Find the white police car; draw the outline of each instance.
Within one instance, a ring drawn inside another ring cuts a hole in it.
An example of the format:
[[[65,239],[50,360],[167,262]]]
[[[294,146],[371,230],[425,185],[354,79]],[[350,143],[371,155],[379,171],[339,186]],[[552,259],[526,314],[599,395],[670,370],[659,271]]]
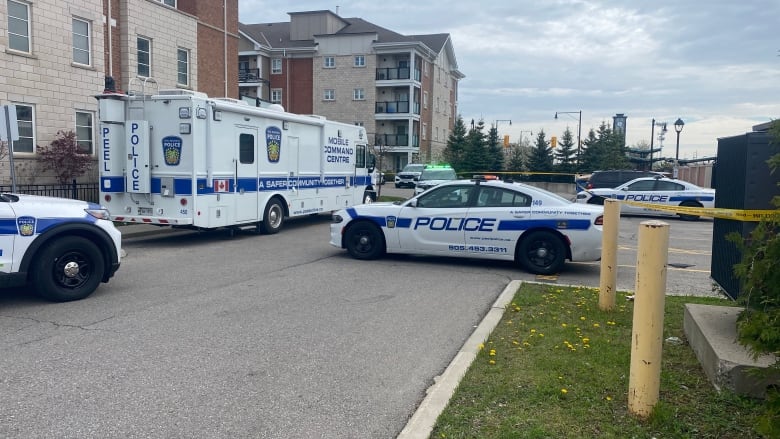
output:
[[[704,208],[714,208],[715,193],[714,189],[700,187],[691,183],[664,177],[657,176],[638,178],[630,181],[613,189],[605,188],[587,190],[579,192],[576,197],[577,203],[604,205],[604,198],[612,198],[626,202],[621,203],[621,214],[648,215],[663,215],[672,216],[679,215],[680,219],[689,220],[698,219],[700,215],[682,210],[663,210],[653,209],[650,204],[654,204],[672,209],[677,207]]]
[[[120,266],[121,248],[121,233],[110,220],[109,211],[96,204],[75,200],[19,194],[3,193],[0,197],[0,287],[16,287],[30,284],[38,294],[52,301],[67,301],[81,299],[88,296],[103,282],[107,282]]]
[[[340,210],[334,214],[330,232],[330,244],[345,249],[355,259],[375,259],[386,253],[403,253],[510,260],[516,261],[529,271],[536,274],[553,274],[561,269],[566,259],[574,261],[595,261],[600,259],[603,213],[603,208],[599,206],[578,205],[547,191],[510,181],[475,179],[444,182],[422,194],[403,202],[360,205]]]
[[[426,165],[422,171],[416,182],[414,194],[417,195],[437,185],[447,181],[457,180],[457,175],[454,169],[448,165]]]

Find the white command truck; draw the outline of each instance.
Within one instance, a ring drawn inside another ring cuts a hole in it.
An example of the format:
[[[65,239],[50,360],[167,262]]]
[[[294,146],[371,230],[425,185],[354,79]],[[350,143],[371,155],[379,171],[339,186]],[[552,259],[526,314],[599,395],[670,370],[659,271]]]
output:
[[[111,211],[115,221],[199,229],[252,227],[269,234],[279,232],[286,218],[330,212],[346,207],[376,200],[376,192],[372,183],[373,157],[367,146],[367,137],[364,127],[330,121],[318,116],[305,116],[284,112],[279,105],[268,108],[253,107],[241,101],[223,98],[209,98],[203,93],[181,90],[161,90],[155,94],[137,95],[110,93],[98,94],[101,140],[100,149],[100,202]]]

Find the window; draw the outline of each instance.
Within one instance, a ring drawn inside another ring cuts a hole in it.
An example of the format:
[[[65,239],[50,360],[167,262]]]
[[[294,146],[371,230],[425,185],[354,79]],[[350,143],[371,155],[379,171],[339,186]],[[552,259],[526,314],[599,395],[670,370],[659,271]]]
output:
[[[172,7],[176,7],[176,0],[156,0],[164,4]]]
[[[34,113],[34,108],[31,106],[23,104],[15,104],[16,108],[18,126],[19,140],[13,141],[13,153],[31,153],[35,152]]]
[[[335,68],[335,58],[332,56],[325,56],[324,59],[324,68]]]
[[[427,140],[427,135],[428,125],[427,123],[423,123],[422,126],[422,131],[421,136],[422,134],[422,140]]]
[[[88,21],[74,18],[72,22],[73,42],[73,61],[76,63],[89,66],[91,63],[91,47],[90,24]]]
[[[271,60],[271,73],[274,74],[281,74],[282,72],[282,59],[280,58],[275,58]]]
[[[362,126],[364,126],[364,122],[362,121],[355,121],[354,124],[356,126],[364,127]]]
[[[28,4],[12,0],[8,0],[7,4],[8,14],[8,45],[9,49],[15,50],[20,52],[31,53],[30,32],[30,7]]]
[[[434,208],[468,208],[469,204],[469,198],[471,194],[478,186],[472,185],[467,186],[455,185],[442,187],[433,189],[417,198],[417,207]]]
[[[530,207],[532,199],[531,197],[523,193],[497,188],[482,187],[476,203],[477,207]]]
[[[365,93],[363,88],[357,88],[353,90],[353,100],[365,100]]]
[[[354,66],[357,67],[364,67],[366,66],[366,62],[365,57],[364,55],[356,55],[354,58]]]
[[[189,84],[189,52],[187,49],[179,48],[177,51],[177,82],[179,85],[188,86]]]
[[[137,75],[143,77],[151,77],[151,42],[149,39],[142,37],[137,37]]]
[[[245,134],[241,133],[239,139],[239,160],[241,164],[250,164],[254,163],[255,159],[254,155],[255,153],[255,146],[254,136],[250,134]]]
[[[282,99],[282,89],[276,88],[271,90],[271,94],[270,99],[272,103],[281,103]]]
[[[366,153],[366,145],[356,145],[355,168],[366,168],[366,159],[365,161]]]
[[[93,154],[93,135],[94,131],[93,126],[93,114],[90,112],[84,112],[76,111],[76,117],[75,124],[76,142],[81,152],[88,154]]]
[[[335,90],[333,89],[325,89],[323,99],[326,101],[334,101],[335,99]]]
[[[423,94],[423,105],[424,109],[427,109],[428,107],[428,93],[426,90]]]

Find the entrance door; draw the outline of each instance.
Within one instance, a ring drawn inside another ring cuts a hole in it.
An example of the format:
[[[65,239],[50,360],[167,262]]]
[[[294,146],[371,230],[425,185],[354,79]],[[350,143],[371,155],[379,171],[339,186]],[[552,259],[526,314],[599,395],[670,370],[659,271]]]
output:
[[[256,128],[248,127],[237,127],[237,149],[235,167],[236,182],[233,187],[235,203],[236,222],[242,222],[255,221],[259,218],[258,203],[259,194],[258,189],[258,132]]]

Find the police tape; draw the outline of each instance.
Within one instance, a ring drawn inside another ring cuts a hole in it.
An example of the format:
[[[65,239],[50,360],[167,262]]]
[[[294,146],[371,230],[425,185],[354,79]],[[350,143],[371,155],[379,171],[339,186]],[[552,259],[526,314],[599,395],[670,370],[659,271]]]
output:
[[[763,220],[777,219],[780,220],[780,211],[776,210],[746,210],[723,208],[711,208],[684,206],[678,206],[662,205],[653,203],[623,200],[617,200],[623,203],[655,210],[666,211],[684,215],[697,216],[703,216],[715,218],[749,222],[757,222]]]

